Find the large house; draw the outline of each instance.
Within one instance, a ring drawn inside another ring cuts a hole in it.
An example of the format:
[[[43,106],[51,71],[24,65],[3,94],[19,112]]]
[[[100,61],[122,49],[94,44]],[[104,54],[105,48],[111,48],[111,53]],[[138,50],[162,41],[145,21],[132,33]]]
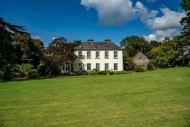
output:
[[[114,43],[109,39],[105,39],[104,42],[96,42],[92,39],[88,39],[88,41],[81,45],[77,47],[75,47],[75,54],[77,55],[77,59],[73,62],[67,63],[68,64],[63,64],[62,69],[62,73],[66,73],[72,70],[77,71],[85,70],[89,71],[95,69],[97,69],[101,71],[103,70],[122,71],[123,71],[123,55],[122,48],[117,45]]]

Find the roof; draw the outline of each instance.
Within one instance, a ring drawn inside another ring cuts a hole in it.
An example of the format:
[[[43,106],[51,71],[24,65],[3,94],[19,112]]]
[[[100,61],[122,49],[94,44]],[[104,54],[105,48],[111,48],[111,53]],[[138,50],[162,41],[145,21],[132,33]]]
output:
[[[92,39],[88,39],[88,41],[83,44],[76,47],[75,46],[75,50],[122,50],[122,48],[114,43],[109,39],[106,39],[102,42],[96,42]]]

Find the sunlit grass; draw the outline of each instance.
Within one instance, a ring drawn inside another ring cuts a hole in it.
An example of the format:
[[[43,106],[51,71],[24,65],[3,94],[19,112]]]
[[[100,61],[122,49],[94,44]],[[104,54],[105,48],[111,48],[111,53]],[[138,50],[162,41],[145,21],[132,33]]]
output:
[[[138,127],[186,127],[190,126],[190,68],[172,68],[174,69],[159,70],[141,73],[134,73],[119,75],[108,76],[66,77],[61,77],[52,79],[40,80],[17,81],[5,82],[0,82],[0,126],[7,127],[33,127],[50,126],[71,127],[75,126],[88,127],[92,126],[103,127],[131,127],[129,126]]]

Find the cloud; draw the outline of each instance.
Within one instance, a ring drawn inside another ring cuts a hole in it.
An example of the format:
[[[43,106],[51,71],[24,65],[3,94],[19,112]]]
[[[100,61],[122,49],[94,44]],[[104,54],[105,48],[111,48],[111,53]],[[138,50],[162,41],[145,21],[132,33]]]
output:
[[[40,39],[41,41],[41,37],[39,36],[31,36],[32,39]]]
[[[135,13],[133,6],[132,8],[132,4],[131,0],[81,0],[81,5],[85,6],[88,9],[92,8],[96,10],[98,13],[99,23],[104,26],[118,26],[122,25],[131,20],[135,18],[134,12]]]
[[[87,10],[91,8],[94,9],[98,12],[99,23],[104,26],[117,26],[124,25],[125,23],[138,18],[145,24],[145,26],[152,30],[152,34],[146,35],[144,36],[146,40],[150,41],[153,40],[161,41],[167,36],[171,38],[178,34],[179,34],[179,28],[181,28],[181,26],[180,22],[181,18],[185,16],[185,12],[177,12],[173,11],[166,7],[159,10],[150,10],[145,6],[144,6],[142,2],[138,1],[134,4],[132,1],[134,0],[81,0],[81,5],[86,6]],[[154,2],[157,0],[147,0],[147,2]]]
[[[164,40],[166,36],[167,37],[168,37],[172,38],[180,33],[179,29],[175,28],[175,29],[159,30],[155,30],[153,34],[145,35],[144,36],[145,40],[150,41],[148,42],[155,40],[160,42]]]
[[[179,13],[181,12],[176,12],[172,11],[167,8],[163,8],[161,9],[160,9],[163,14],[163,16],[154,18],[152,19],[148,19],[147,21],[147,25],[152,29],[163,29],[161,30],[167,29],[165,30],[170,29],[177,28],[181,26],[180,22],[178,22],[182,19],[181,18],[185,16],[185,13],[183,12]]]
[[[141,2],[137,1],[135,5],[135,7],[136,15],[140,18],[142,22],[146,23],[147,19],[152,19],[156,17],[156,16],[159,12],[160,11],[153,10],[149,11]]]

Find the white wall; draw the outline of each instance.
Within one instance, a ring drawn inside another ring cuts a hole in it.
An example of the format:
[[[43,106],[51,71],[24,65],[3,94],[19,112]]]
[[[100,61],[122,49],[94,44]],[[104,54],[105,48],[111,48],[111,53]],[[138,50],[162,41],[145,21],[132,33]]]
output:
[[[83,63],[85,71],[86,69],[87,71],[87,63],[91,63],[91,69],[92,71],[95,67],[96,69],[96,63],[100,63],[100,70],[105,70],[105,63],[109,63],[109,70],[114,70],[114,63],[118,63],[118,70],[116,71],[123,71],[123,54],[122,50],[106,50],[107,51],[109,52],[109,59],[105,59],[105,50],[96,50],[91,50],[91,54],[91,59],[87,59],[87,51],[90,51],[90,50],[86,50],[86,51],[82,51],[82,54],[84,59],[79,59],[77,58],[74,63],[74,70],[77,71],[78,71],[78,63]],[[96,59],[95,56],[96,58],[96,51],[100,51],[100,59]],[[114,51],[117,51],[118,53],[118,59],[114,59]],[[75,53],[78,57],[78,51],[75,51]]]

